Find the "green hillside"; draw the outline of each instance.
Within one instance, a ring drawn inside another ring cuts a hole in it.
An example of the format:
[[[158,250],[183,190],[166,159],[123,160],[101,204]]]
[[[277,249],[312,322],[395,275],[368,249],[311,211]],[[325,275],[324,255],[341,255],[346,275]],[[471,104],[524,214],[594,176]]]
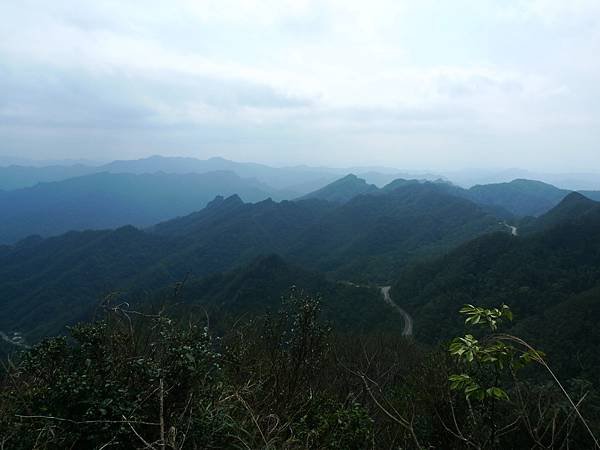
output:
[[[0,329],[27,331],[37,336],[55,333],[62,325],[86,316],[105,295],[115,290],[157,289],[189,277],[202,277],[249,264],[258,256],[273,253],[281,254],[287,261],[305,268],[324,272],[334,279],[384,283],[395,270],[409,263],[439,254],[471,238],[493,230],[507,230],[496,219],[466,200],[447,195],[432,184],[416,184],[375,196],[360,196],[343,205],[317,200],[245,203],[237,196],[218,197],[200,212],[160,224],[147,231],[126,227],[111,231],[72,232],[50,239],[33,238],[0,250]]]
[[[322,302],[323,319],[332,324],[336,331],[358,333],[377,331],[398,331],[402,329],[402,318],[384,303],[380,290],[374,287],[365,287],[327,280],[323,275],[288,264],[279,255],[260,256],[249,264],[229,272],[217,274],[207,277],[186,280],[177,292],[177,301],[193,307],[203,306],[216,323],[229,317],[234,320],[244,316],[251,317],[280,309],[282,300],[293,290],[320,297]],[[158,291],[155,297],[157,301],[168,297],[173,288],[169,287]]]
[[[463,324],[452,313],[465,304],[496,305],[504,303],[510,305],[518,317],[525,319],[519,326],[520,334],[533,337],[535,342],[543,343],[550,355],[570,365],[567,369],[572,375],[585,369],[574,366],[567,348],[583,341],[573,341],[577,336],[569,327],[577,328],[577,317],[588,315],[586,321],[600,320],[593,306],[600,285],[600,204],[592,202],[577,194],[571,194],[555,209],[539,219],[542,230],[523,237],[517,237],[498,233],[480,237],[456,249],[446,256],[433,262],[415,266],[402,272],[393,288],[393,297],[413,315],[418,338],[431,343],[440,342],[456,334]],[[587,358],[588,369],[600,367],[600,357]],[[565,324],[558,327],[558,311],[563,311]],[[549,347],[544,336],[554,336]],[[586,347],[585,331],[579,330]],[[553,226],[547,227],[548,218],[553,218]]]

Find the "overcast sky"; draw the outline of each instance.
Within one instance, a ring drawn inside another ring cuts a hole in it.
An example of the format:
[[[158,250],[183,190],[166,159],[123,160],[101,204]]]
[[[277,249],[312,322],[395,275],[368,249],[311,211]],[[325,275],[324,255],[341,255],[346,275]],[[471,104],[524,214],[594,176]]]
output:
[[[133,158],[156,154],[206,157],[215,155],[274,164],[384,165],[416,169],[517,167],[550,171],[600,171],[600,0],[466,1],[388,0],[209,0],[112,0],[1,0],[0,5],[0,154],[36,158],[88,158],[98,160]]]

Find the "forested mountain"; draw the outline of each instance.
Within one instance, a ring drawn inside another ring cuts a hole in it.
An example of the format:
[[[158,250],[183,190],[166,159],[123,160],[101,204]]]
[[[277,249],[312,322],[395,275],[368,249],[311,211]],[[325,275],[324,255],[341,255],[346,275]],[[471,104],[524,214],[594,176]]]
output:
[[[555,208],[537,220],[540,230],[522,237],[498,233],[480,237],[462,246],[436,261],[415,266],[402,272],[392,291],[394,298],[413,314],[418,338],[431,343],[450,338],[461,328],[461,324],[452,313],[465,304],[491,305],[508,304],[522,320],[519,326],[519,333],[544,346],[551,358],[571,375],[583,374],[593,375],[593,371],[600,367],[600,359],[585,342],[586,362],[577,362],[578,356],[570,351],[577,345],[577,341],[568,341],[586,332],[580,329],[576,318],[586,316],[585,325],[600,320],[594,301],[600,302],[597,296],[600,286],[600,203],[593,202],[573,192]],[[591,332],[590,339],[598,339],[597,333]],[[552,336],[552,345],[548,347],[548,336]]]
[[[552,185],[533,180],[517,179],[510,182],[474,186],[468,189],[464,189],[456,185],[441,179],[438,179],[432,182],[449,194],[465,198],[481,206],[491,213],[501,218],[514,220],[515,218],[531,216],[538,216],[550,210],[555,206],[572,191],[558,188]],[[381,188],[385,193],[407,184],[423,184],[424,180],[407,179],[397,178]],[[600,191],[578,191],[586,197],[593,200],[600,201]]]
[[[355,174],[350,174],[338,180],[337,180],[318,190],[310,193],[302,197],[302,199],[309,199],[313,198],[318,199],[341,203],[345,203],[359,195],[373,193],[378,191],[378,189],[375,185],[369,184],[363,179],[359,178]]]
[[[290,254],[304,265],[309,265],[343,278],[360,277],[358,279],[385,280],[397,269],[409,261],[430,256],[448,249],[475,236],[491,231],[503,229],[497,219],[470,201],[446,193],[443,186],[433,183],[407,183],[396,189],[371,195],[360,195],[335,209],[318,223],[311,226],[292,247]]]
[[[321,200],[245,203],[237,196],[226,198],[218,197],[205,208],[197,213],[162,223],[146,231],[126,227],[111,231],[72,232],[50,239],[31,238],[11,247],[0,247],[0,289],[2,293],[0,329],[37,330],[37,334],[45,334],[44,317],[52,317],[53,324],[69,322],[83,314],[104,295],[114,290],[130,290],[134,288],[156,289],[190,276],[204,276],[247,264],[260,255],[278,253],[291,262],[306,268],[324,271],[334,278],[368,281],[385,280],[390,273],[409,262],[435,255],[471,238],[493,230],[506,230],[497,220],[467,200],[448,195],[431,183],[406,186],[385,194],[361,195],[342,205]]]
[[[346,283],[332,282],[319,273],[305,270],[297,266],[290,265],[277,255],[274,254],[257,258],[249,264],[228,272],[186,280],[177,291],[176,301],[194,307],[202,306],[216,322],[226,317],[236,319],[245,314],[251,317],[265,313],[277,311],[281,307],[282,299],[286,298],[292,290],[313,296],[319,296],[322,300],[324,319],[335,327],[338,331],[358,333],[362,332],[391,330],[398,332],[402,327],[402,318],[385,303],[379,290],[374,287],[363,287]],[[172,288],[167,288],[159,291],[154,295],[157,301],[168,298]]]
[[[62,236],[45,239],[28,239],[13,247],[4,247],[0,254],[0,283],[1,287],[0,316],[0,330],[36,330],[35,336],[54,334],[62,329],[62,325],[88,317],[91,306],[113,291],[130,286],[128,280],[135,278],[142,269],[154,263],[162,255],[167,244],[160,238],[129,226],[112,231],[98,231],[70,232]]]
[[[238,194],[246,201],[255,202],[271,197],[279,200],[285,195],[253,179],[244,179],[231,172],[222,171],[202,174],[173,174],[159,173],[138,175],[101,173],[74,178],[58,182],[38,184],[34,187],[0,193],[0,209],[2,213],[0,224],[0,243],[12,243],[29,235],[51,236],[74,230],[113,228],[126,225],[144,227],[201,209],[218,194],[229,195]]]
[[[474,186],[468,190],[468,198],[479,204],[500,207],[505,209],[516,216],[539,216],[553,208],[572,191],[561,189],[549,184],[533,180],[516,179],[508,183],[491,184]],[[580,191],[583,195],[594,200],[600,200],[600,191]]]
[[[257,248],[286,255],[303,266],[317,269],[341,278],[384,279],[396,268],[411,260],[431,255],[483,233],[504,228],[498,220],[467,200],[448,195],[435,184],[428,183],[408,185],[390,192],[373,195],[361,195],[342,205],[315,199],[280,203],[265,201],[253,205],[245,204],[236,196],[226,199],[218,198],[203,211],[158,225],[151,232],[166,236],[184,236],[187,243],[185,260],[201,257],[197,262],[198,267],[206,266],[206,261],[213,251],[219,251],[219,257],[213,255],[212,260],[226,261],[229,254],[217,249],[228,247],[237,258],[252,254]]]
[[[307,195],[303,198],[311,198],[334,199],[338,197],[346,201],[355,196],[366,193],[385,192],[390,192],[400,187],[416,184],[432,183],[448,194],[467,199],[481,206],[491,213],[503,219],[513,220],[520,217],[533,216],[538,216],[550,210],[572,191],[561,189],[551,185],[534,180],[516,179],[511,182],[473,186],[469,189],[465,189],[444,180],[439,179],[432,182],[421,180],[397,178],[379,189],[374,186],[367,185],[365,181],[356,177],[347,176],[321,189]],[[600,200],[600,191],[582,191],[581,193],[591,199]]]
[[[537,181],[521,179],[516,179],[508,183],[503,183],[473,186],[469,191],[469,198],[478,203],[502,207],[517,216],[538,216],[546,212],[558,204],[569,192],[551,185]]]
[[[527,224],[525,231],[528,232],[535,231],[539,231],[563,224],[576,221],[578,222],[585,221],[588,215],[593,215],[598,212],[600,204],[579,193],[573,192],[565,197],[558,205],[535,220]]]

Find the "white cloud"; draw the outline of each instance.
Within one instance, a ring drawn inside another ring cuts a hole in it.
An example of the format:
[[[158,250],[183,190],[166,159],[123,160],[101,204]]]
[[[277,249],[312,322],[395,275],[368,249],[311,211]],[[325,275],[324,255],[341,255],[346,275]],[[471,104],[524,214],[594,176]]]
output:
[[[543,152],[549,144],[546,135],[558,136],[549,145],[567,147],[571,138],[584,146],[582,156],[598,144],[594,126],[598,123],[600,91],[595,82],[600,74],[598,24],[600,9],[598,1],[533,0],[508,2],[459,0],[455,2],[382,0],[367,2],[355,0],[225,0],[123,1],[26,0],[0,3],[0,94],[0,139],[10,126],[11,145],[18,144],[18,128],[46,130],[99,129],[108,137],[111,129],[187,129],[190,136],[197,130],[230,130],[230,136],[244,135],[244,145],[256,137],[246,129],[259,126],[261,145],[284,129],[297,140],[323,140],[339,146],[342,140],[326,137],[327,132],[356,137],[342,139],[349,158],[361,153],[370,135],[381,153],[371,156],[396,164],[401,158],[389,149],[399,142],[420,151],[424,163],[438,159],[439,144],[446,141],[450,152],[464,146],[463,156],[475,154],[482,137],[492,147],[513,140],[516,154]],[[227,156],[237,157],[242,140],[223,150]],[[70,140],[56,131],[54,148]],[[121,150],[118,133],[105,140]],[[339,152],[333,149],[315,155],[324,159]],[[190,137],[186,149],[203,139]],[[64,147],[63,152],[76,151],[81,147]],[[305,148],[307,160],[316,156]],[[0,153],[11,149],[0,145]]]

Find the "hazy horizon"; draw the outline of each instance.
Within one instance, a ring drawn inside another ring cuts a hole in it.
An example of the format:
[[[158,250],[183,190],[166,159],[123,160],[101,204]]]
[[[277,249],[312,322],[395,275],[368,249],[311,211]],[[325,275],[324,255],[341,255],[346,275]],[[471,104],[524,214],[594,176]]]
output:
[[[117,161],[143,160],[156,157],[163,158],[190,158],[200,160],[221,159],[244,164],[257,164],[277,168],[284,168],[303,167],[319,169],[336,169],[340,170],[365,169],[392,171],[415,173],[435,173],[437,169],[430,167],[424,167],[406,168],[401,166],[381,165],[349,165],[345,164],[331,165],[313,164],[309,162],[296,164],[274,164],[264,161],[258,161],[250,159],[231,159],[218,155],[209,155],[205,157],[199,157],[192,155],[177,155],[149,154],[131,158],[103,159],[67,158],[61,159],[29,158],[12,155],[0,155],[0,168],[12,165],[41,167],[53,165],[78,165],[101,166]],[[515,166],[509,167],[464,166],[455,168],[439,169],[439,173],[458,173],[465,172],[498,174],[504,172],[520,172],[534,174],[563,175],[600,175],[600,169],[596,170],[569,171],[553,170],[544,171]]]
[[[543,173],[594,173],[600,165],[600,87],[596,84],[600,71],[600,3],[590,0],[563,2],[557,0],[456,2],[338,1],[221,1],[127,2],[103,1],[92,4],[61,0],[50,3],[34,0],[0,4],[0,154],[24,159],[105,161],[143,158],[153,154],[207,158],[214,156],[278,166],[306,165],[335,167],[382,166],[414,171],[503,170],[514,168]]]

